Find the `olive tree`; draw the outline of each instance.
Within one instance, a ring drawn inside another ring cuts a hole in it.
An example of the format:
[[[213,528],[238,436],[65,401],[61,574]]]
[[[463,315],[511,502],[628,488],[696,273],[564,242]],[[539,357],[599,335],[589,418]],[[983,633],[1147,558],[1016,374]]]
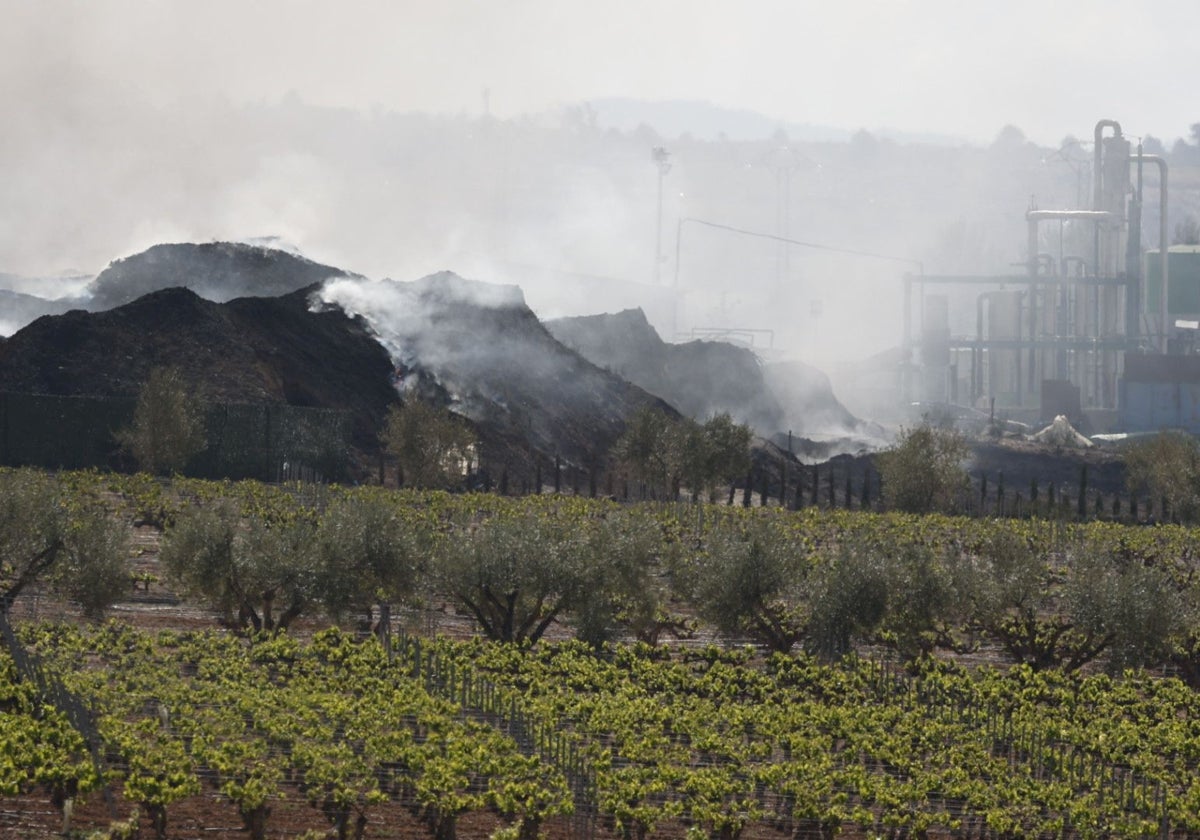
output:
[[[666,541],[661,525],[650,518],[637,513],[612,511],[587,523],[581,543],[583,584],[580,596],[572,606],[571,614],[577,637],[594,645],[613,640],[620,630],[627,630],[642,641],[655,644],[663,632],[686,636],[690,629],[686,620],[670,613],[668,607],[671,546]]]
[[[129,588],[128,531],[97,500],[67,492],[58,480],[34,470],[0,470],[0,609],[8,607],[27,588],[37,583],[47,584],[53,591],[81,604],[86,616],[97,618]]]
[[[902,430],[894,445],[876,456],[876,464],[881,477],[884,502],[890,508],[913,513],[948,512],[955,510],[969,486],[969,476],[963,465],[971,452],[961,433],[925,422],[915,427]]]
[[[258,516],[243,517],[231,503],[222,503],[184,509],[164,534],[160,557],[168,573],[188,594],[202,599],[219,612],[224,623],[244,632],[281,632],[317,602],[319,581],[314,523],[310,517],[302,515],[274,522]]]
[[[560,620],[584,598],[590,578],[584,537],[578,524],[544,514],[527,513],[512,516],[502,515],[467,525],[443,543],[435,558],[435,587],[471,614],[487,637],[496,641],[536,643],[553,623]]]
[[[1194,437],[1181,431],[1165,431],[1130,446],[1125,455],[1126,483],[1130,493],[1149,493],[1153,498],[1164,500],[1170,513],[1182,522],[1194,522],[1200,512],[1200,442]]]
[[[674,493],[682,482],[697,501],[710,494],[718,484],[731,482],[745,475],[749,468],[752,433],[748,426],[734,422],[728,413],[718,414],[702,424],[687,418],[672,417],[661,409],[647,406],[638,410],[628,421],[624,432],[614,445],[613,454],[632,479],[653,491]]]
[[[807,634],[812,613],[806,593],[811,561],[776,523],[754,522],[744,529],[724,528],[714,530],[705,544],[687,563],[683,586],[702,618],[728,634],[745,635],[775,651],[787,653]]]
[[[94,620],[102,618],[109,607],[130,590],[129,544],[129,530],[100,505],[89,503],[73,513],[66,527],[66,536],[62,555],[48,576],[53,589],[81,607],[85,616]]]
[[[829,660],[840,658],[851,652],[855,642],[864,640],[874,632],[887,613],[889,601],[888,563],[881,553],[851,542],[841,545],[835,554],[812,569],[806,595],[810,605],[810,617],[806,632],[805,647],[808,652]]]
[[[885,550],[887,586],[889,595],[888,609],[879,626],[881,640],[893,647],[905,661],[932,654],[935,649],[945,649],[960,653],[970,652],[977,647],[977,637],[968,630],[975,579],[972,563],[960,557],[953,547],[937,550],[927,545],[908,544]]]
[[[681,478],[696,500],[710,496],[720,484],[728,484],[745,476],[751,467],[750,451],[752,432],[747,425],[736,423],[728,413],[720,413],[702,424],[684,420],[673,440],[679,448],[676,460],[680,466]]]
[[[1179,639],[1190,625],[1185,596],[1161,567],[1137,559],[1082,548],[1072,560],[1064,590],[1065,605],[1080,631],[1107,641],[1107,669],[1117,675],[1128,669],[1152,667],[1169,659]]]
[[[140,469],[156,474],[165,474],[182,470],[191,458],[203,449],[206,443],[202,405],[195,392],[177,368],[153,368],[139,393],[131,424],[115,433],[117,440],[136,461]]]
[[[398,461],[402,485],[424,489],[449,489],[461,485],[471,463],[475,460],[476,438],[466,421],[448,411],[439,409],[414,397],[389,410],[381,437],[384,449]]]
[[[679,423],[660,409],[647,406],[638,410],[628,419],[623,433],[613,446],[613,455],[632,480],[653,492],[658,491],[665,492],[679,475],[680,469],[677,459],[680,448],[677,438],[679,434]]]
[[[66,526],[57,483],[40,472],[24,470],[0,471],[0,572],[3,582],[3,602],[6,607],[31,584],[43,579],[62,555],[65,546]]]
[[[380,493],[362,490],[337,498],[322,514],[317,536],[319,598],[326,611],[338,620],[352,611],[370,617],[374,605],[380,606],[379,632],[385,631],[391,604],[411,600],[426,569],[426,559],[433,536],[429,529],[418,527],[415,519],[403,517],[400,506]]]
[[[997,641],[1012,660],[1038,669],[1057,668],[1071,672],[1107,654],[1110,667],[1116,670],[1153,664],[1166,658],[1184,623],[1184,604],[1164,571],[1134,559],[1113,556],[1086,542],[1065,546],[1059,557],[1052,557],[1031,540],[1007,531],[997,531],[983,544],[975,563],[977,576],[972,597],[973,622]]]

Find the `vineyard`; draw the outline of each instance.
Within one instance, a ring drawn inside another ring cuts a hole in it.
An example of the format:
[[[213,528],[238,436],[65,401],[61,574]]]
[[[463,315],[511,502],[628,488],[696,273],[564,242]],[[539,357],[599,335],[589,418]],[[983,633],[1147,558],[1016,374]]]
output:
[[[600,652],[571,641],[526,650],[494,642],[402,639],[390,650],[331,629],[304,643],[285,637],[251,643],[207,632],[149,634],[112,624],[83,631],[58,625],[28,626],[22,638],[94,712],[101,748],[93,762],[82,735],[36,700],[7,663],[3,702],[7,710],[0,787],[9,796],[32,784],[43,786],[59,806],[107,786],[127,808],[136,805],[145,836],[199,836],[176,828],[171,815],[188,798],[206,798],[218,823],[256,837],[273,837],[272,814],[288,801],[307,805],[313,829],[324,826],[336,837],[395,836],[397,807],[419,835],[449,839],[463,815],[486,812],[494,826],[512,825],[516,836],[535,837],[545,827],[562,836],[822,837],[843,831],[852,836],[977,836],[1184,837],[1200,831],[1199,699],[1177,680],[1066,676],[1020,668],[971,674],[953,666],[928,664],[912,675],[857,657],[833,666],[778,654],[756,664],[748,651],[707,647],[686,651],[625,644]]]
[[[48,622],[21,612],[22,598],[76,600],[79,588],[48,567],[17,590],[0,671],[0,830],[19,836],[201,837],[215,831],[252,837],[754,838],[827,837],[1200,837],[1200,712],[1193,530],[1033,519],[982,519],[696,504],[625,505],[569,496],[504,497],[68,473],[38,491],[76,524],[102,509],[107,521],[158,533],[156,555],[129,560],[129,544],[57,533],[73,574],[89,569],[88,546],[116,544],[125,554],[126,585],[174,592],[204,609],[212,628],[151,630],[116,621]],[[29,509],[5,522],[3,583],[11,594],[32,556],[47,556]],[[432,614],[475,629],[455,636],[421,634]],[[34,474],[11,470],[0,477],[36,485]]]

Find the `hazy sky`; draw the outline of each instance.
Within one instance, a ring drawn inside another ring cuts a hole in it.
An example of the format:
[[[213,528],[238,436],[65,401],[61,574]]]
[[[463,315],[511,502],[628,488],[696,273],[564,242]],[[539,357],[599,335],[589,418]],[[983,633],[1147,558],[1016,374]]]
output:
[[[1170,143],[1200,119],[1193,91],[1200,82],[1199,5],[1195,0],[987,0],[791,0],[389,0],[0,0],[0,100],[10,121],[95,87],[162,104],[198,97],[273,102],[292,90],[307,103],[472,114],[482,111],[485,88],[496,116],[540,111],[593,98],[692,99],[754,110],[779,119],[837,127],[932,132],[988,143],[1005,124],[1015,124],[1037,143],[1054,146],[1067,134],[1086,135],[1099,117],[1119,118],[1129,135],[1151,134]]]

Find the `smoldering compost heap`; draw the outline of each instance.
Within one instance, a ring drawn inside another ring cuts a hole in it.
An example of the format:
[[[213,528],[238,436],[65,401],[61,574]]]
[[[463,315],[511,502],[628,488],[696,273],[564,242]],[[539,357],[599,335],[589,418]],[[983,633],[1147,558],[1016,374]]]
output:
[[[703,420],[722,411],[780,443],[788,431],[809,439],[854,438],[864,443],[880,433],[854,416],[838,400],[825,373],[798,361],[763,364],[752,350],[725,342],[697,340],[674,345],[664,342],[639,308],[617,313],[556,319],[546,323],[553,336],[596,364],[610,370],[662,398],[693,419]]]
[[[485,467],[529,473],[536,458],[548,463],[556,457],[581,469],[600,468],[631,413],[647,405],[700,418],[724,410],[766,434],[812,417],[857,423],[833,397],[826,379],[806,391],[808,403],[797,414],[795,393],[785,392],[787,407],[773,394],[758,360],[747,350],[719,342],[663,343],[639,310],[542,324],[515,288],[472,282],[446,271],[412,283],[374,281],[279,250],[243,244],[164,244],[113,263],[90,284],[86,304],[97,311],[76,310],[40,318],[0,343],[0,391],[62,395],[133,396],[155,366],[176,366],[210,401],[269,402],[347,410],[352,414],[353,445],[365,464],[378,449],[378,433],[388,410],[406,390],[451,409],[471,421],[483,445]]]
[[[412,284],[364,281],[349,273],[270,250],[230,244],[224,247],[164,246],[113,264],[102,285],[108,298],[117,300],[150,287],[159,289],[103,312],[74,311],[40,318],[0,344],[0,391],[61,395],[133,396],[155,366],[176,366],[210,401],[269,402],[347,410],[352,414],[353,445],[366,460],[379,449],[377,436],[389,407],[398,403],[397,374],[407,387],[420,387],[422,396],[452,408],[472,420],[486,455],[518,470],[531,469],[533,456],[552,460],[556,455],[582,466],[603,456],[624,428],[624,419],[643,404],[674,410],[641,389],[593,365],[555,341],[519,297],[508,306],[486,302],[486,284],[474,284],[446,273]],[[321,301],[318,283],[332,277],[363,288],[396,288],[400,309],[369,312],[374,321]],[[292,289],[278,296],[241,297],[223,302],[208,301],[184,285],[222,299],[238,291]]]

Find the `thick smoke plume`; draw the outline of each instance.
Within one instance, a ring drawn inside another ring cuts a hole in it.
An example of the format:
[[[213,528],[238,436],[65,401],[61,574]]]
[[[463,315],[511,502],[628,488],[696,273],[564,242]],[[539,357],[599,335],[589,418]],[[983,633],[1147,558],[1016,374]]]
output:
[[[451,311],[468,309],[527,310],[523,294],[516,286],[469,281],[451,272],[442,272],[415,282],[338,278],[325,282],[319,294],[322,304],[338,306],[350,316],[359,316],[366,320],[400,369],[406,370],[419,365],[444,375],[456,366],[477,367],[480,357],[495,356],[495,347],[471,346],[449,338],[439,326]]]

